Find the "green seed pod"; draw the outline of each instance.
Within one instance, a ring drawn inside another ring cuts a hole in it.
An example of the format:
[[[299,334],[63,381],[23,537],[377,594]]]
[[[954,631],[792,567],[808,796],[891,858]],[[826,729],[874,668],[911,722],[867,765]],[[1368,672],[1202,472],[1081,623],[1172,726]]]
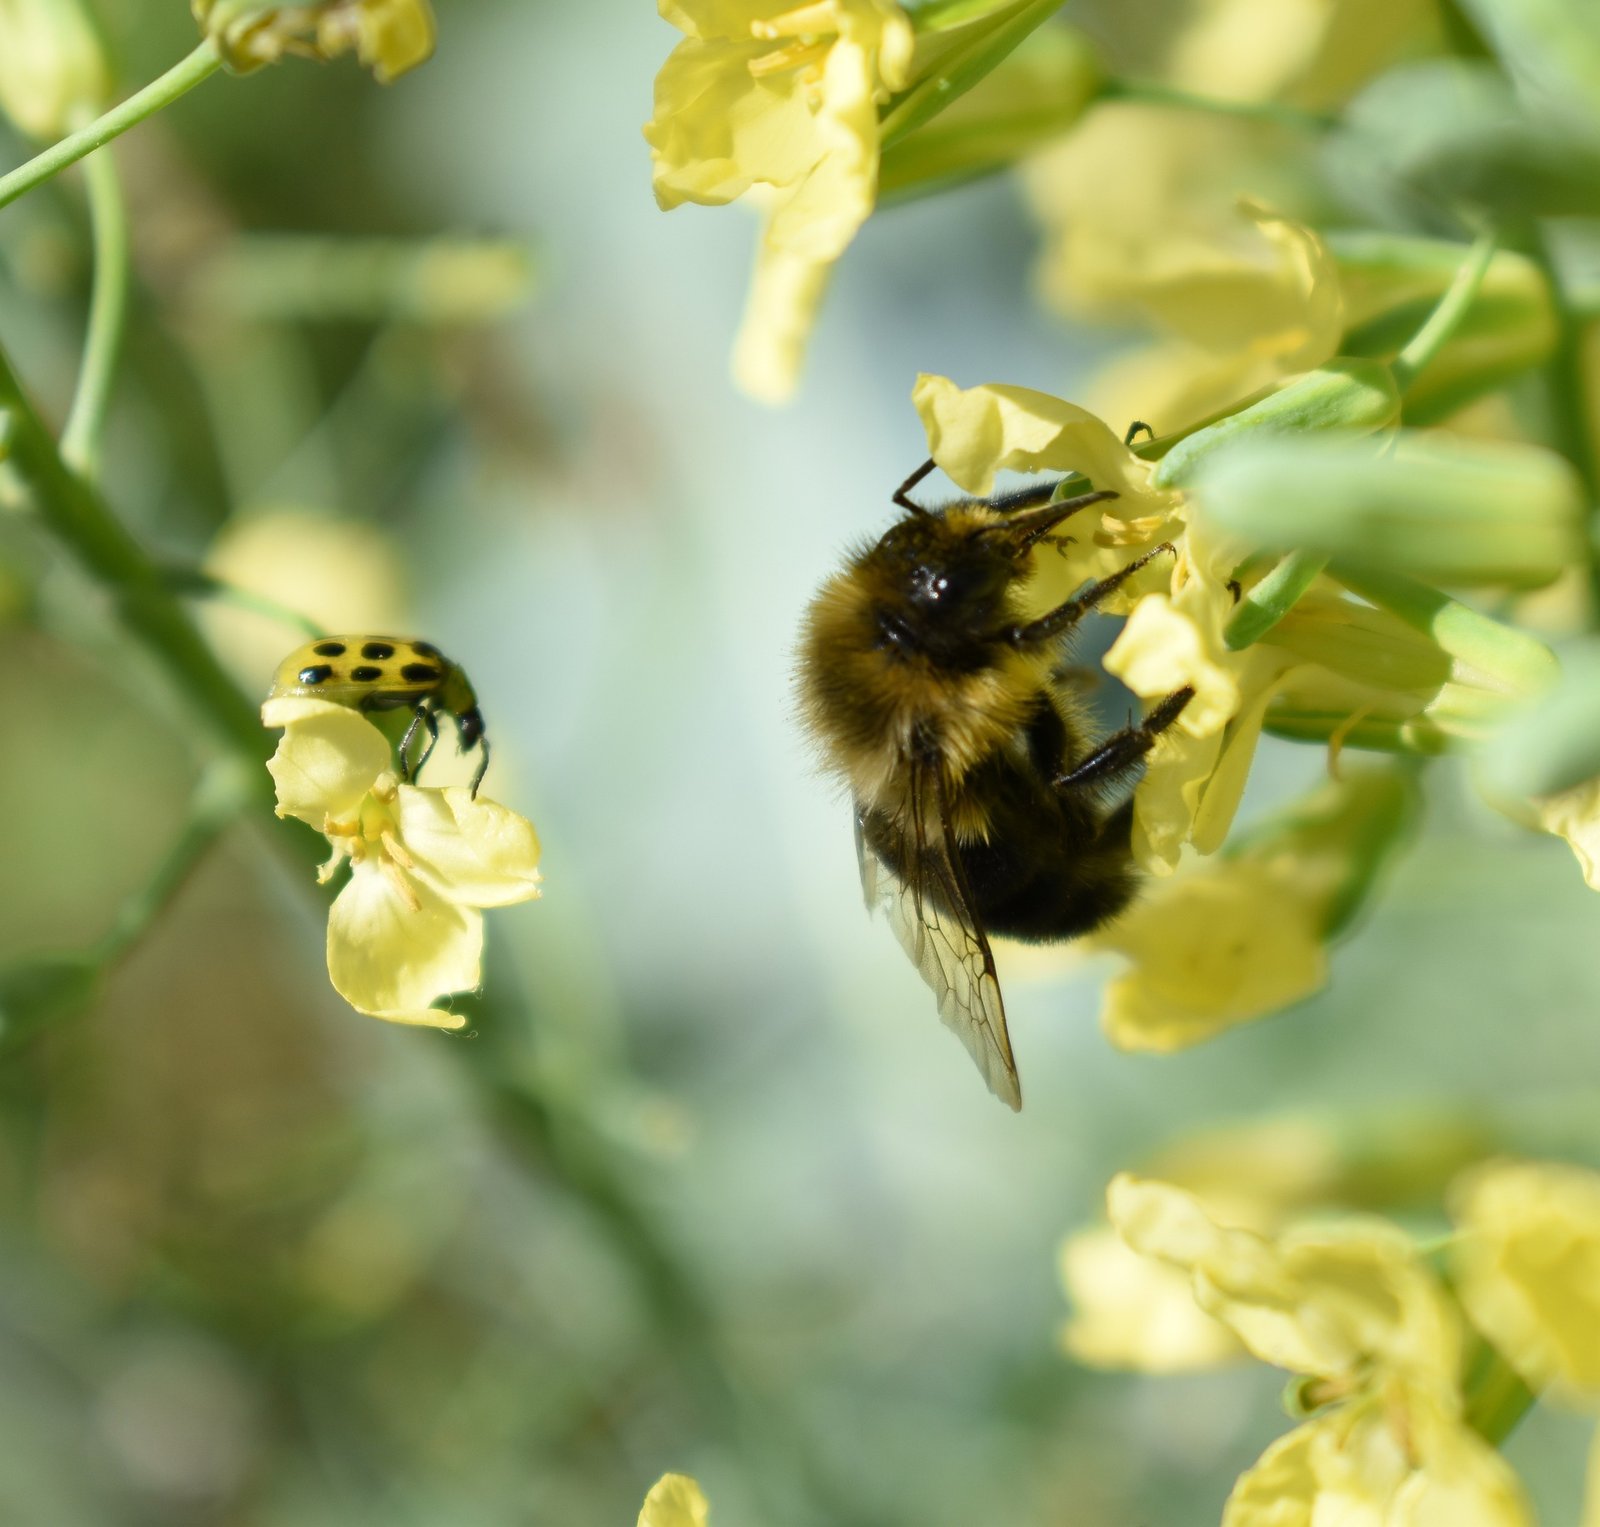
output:
[[[1377,569],[1392,569],[1433,583],[1533,587],[1549,582],[1584,556],[1582,491],[1570,466],[1555,453],[1539,447],[1404,433],[1380,450],[1372,442],[1329,439],[1245,438],[1208,458],[1195,489],[1204,516],[1218,528],[1263,551],[1320,553]]]

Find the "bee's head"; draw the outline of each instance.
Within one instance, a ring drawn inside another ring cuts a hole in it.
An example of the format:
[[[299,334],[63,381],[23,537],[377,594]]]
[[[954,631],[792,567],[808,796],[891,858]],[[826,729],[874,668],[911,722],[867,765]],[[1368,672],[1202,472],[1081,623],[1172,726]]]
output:
[[[1007,587],[1026,572],[1033,548],[1044,535],[1072,511],[1074,504],[1053,504],[1012,513],[998,512],[981,502],[958,503],[943,510],[916,512],[889,529],[869,555],[880,591],[908,617],[941,623],[986,619],[1001,607]]]

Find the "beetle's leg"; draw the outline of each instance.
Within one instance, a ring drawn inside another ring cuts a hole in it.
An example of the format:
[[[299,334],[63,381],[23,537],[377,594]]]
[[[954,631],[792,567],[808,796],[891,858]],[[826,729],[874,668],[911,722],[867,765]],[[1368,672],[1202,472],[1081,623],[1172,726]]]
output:
[[[1134,420],[1129,426],[1124,438],[1124,445],[1131,448],[1135,440],[1142,431],[1153,441],[1156,437],[1153,428],[1147,423],[1141,420]]]
[[[1101,786],[1115,782],[1140,764],[1158,736],[1173,724],[1194,695],[1193,687],[1184,686],[1161,700],[1143,722],[1116,732],[1069,771],[1052,781],[1057,789],[1068,790],[1088,785]]]
[[[430,756],[438,736],[437,720],[429,703],[425,699],[417,702],[413,709],[412,719],[403,736],[398,749],[402,779],[409,782],[417,777]],[[424,726],[428,729],[430,741],[421,758],[413,768],[410,763],[411,749],[419,728]]]

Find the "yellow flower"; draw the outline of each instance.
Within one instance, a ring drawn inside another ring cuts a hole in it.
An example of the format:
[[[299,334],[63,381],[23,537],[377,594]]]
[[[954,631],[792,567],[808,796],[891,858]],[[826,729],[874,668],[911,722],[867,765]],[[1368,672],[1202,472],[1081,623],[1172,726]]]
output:
[[[65,135],[81,115],[97,113],[110,93],[111,81],[98,37],[77,0],[0,0],[0,108],[24,134],[43,141]]]
[[[1318,886],[1308,885],[1293,863],[1264,863],[1244,857],[1220,859],[1152,885],[1123,915],[1089,940],[1091,948],[1119,953],[1132,962],[1129,970],[1107,982],[1100,1020],[1110,1042],[1125,1050],[1167,1052],[1193,1045],[1239,1024],[1268,1016],[1319,991],[1326,984],[1325,897]]]
[[[333,853],[318,876],[326,883],[347,860],[352,873],[330,909],[327,942],[329,976],[336,990],[356,1010],[394,1022],[460,1028],[465,1019],[431,1005],[445,996],[478,987],[481,972],[482,908],[508,905],[539,896],[538,841],[531,824],[514,812],[459,787],[433,789],[401,784],[391,771],[391,743],[367,719],[352,709],[317,700],[284,698],[267,701],[262,711],[264,725],[286,729],[269,766],[277,788],[278,815],[298,817],[326,835]]]
[[[644,133],[651,146],[656,197],[665,210],[687,201],[720,206],[754,191],[768,212],[752,288],[734,359],[735,379],[755,397],[778,402],[790,395],[798,377],[806,341],[831,268],[874,208],[879,166],[879,106],[910,82],[914,38],[910,19],[890,0],[819,0],[791,7],[783,0],[659,0],[661,14],[686,34],[656,77],[654,114]]]
[[[1352,1220],[1331,1228],[1291,1230],[1270,1238],[1216,1224],[1196,1197],[1166,1184],[1121,1175],[1108,1189],[1108,1216],[1132,1250],[1188,1274],[1198,1304],[1229,1329],[1253,1355],[1303,1377],[1298,1398],[1314,1415],[1272,1447],[1238,1482],[1224,1511],[1223,1527],[1315,1527],[1336,1521],[1375,1527],[1525,1527],[1531,1522],[1515,1478],[1498,1454],[1463,1424],[1459,1381],[1463,1335],[1454,1308],[1405,1237],[1382,1221]]]
[[[648,1493],[637,1521],[637,1527],[707,1527],[709,1516],[708,1504],[697,1482],[690,1476],[670,1473],[662,1476]]]
[[[1460,1233],[1455,1244],[1458,1289],[1469,1316],[1534,1389],[1554,1383],[1600,1407],[1600,1174],[1571,1165],[1497,1161],[1468,1174],[1453,1194],[1453,1209]]]
[[[193,14],[205,33],[216,42],[229,69],[242,74],[273,63],[289,52],[328,60],[354,49],[363,65],[371,69],[379,82],[388,83],[428,60],[435,49],[436,27],[429,0],[318,0],[296,5],[276,5],[260,0],[191,0]]]

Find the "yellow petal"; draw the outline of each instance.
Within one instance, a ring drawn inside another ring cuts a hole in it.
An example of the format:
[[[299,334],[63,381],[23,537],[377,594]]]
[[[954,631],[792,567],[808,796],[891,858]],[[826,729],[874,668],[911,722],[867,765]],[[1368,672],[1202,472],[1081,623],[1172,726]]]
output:
[[[1460,1183],[1452,1208],[1461,1232],[1456,1247],[1458,1287],[1471,1319],[1535,1388],[1553,1381],[1600,1397],[1600,1173],[1565,1164],[1496,1162],[1485,1166]]]
[[[1318,1487],[1313,1457],[1319,1423],[1313,1422],[1292,1431],[1268,1448],[1256,1464],[1239,1477],[1224,1507],[1221,1527],[1313,1527]],[[1360,1527],[1384,1527],[1380,1518],[1374,1518]],[[1357,1527],[1359,1517],[1350,1522],[1350,1527]]]
[[[707,1527],[710,1509],[697,1482],[688,1475],[668,1473],[650,1489],[638,1518],[637,1527]]]
[[[435,21],[427,0],[363,0],[358,13],[357,28],[357,49],[360,62],[369,68],[380,83],[388,83],[425,62],[432,56],[436,41]]]
[[[1174,729],[1157,741],[1134,797],[1133,855],[1141,868],[1159,877],[1170,876],[1177,868],[1205,792],[1222,751],[1223,735],[1219,733],[1199,739]]]
[[[1579,862],[1586,884],[1600,891],[1600,777],[1558,794],[1541,798],[1534,803],[1539,822],[1545,831],[1564,837]]]
[[[997,471],[1081,471],[1099,488],[1117,491],[1116,513],[1123,516],[1174,513],[1181,503],[1180,495],[1151,486],[1152,466],[1138,457],[1105,424],[1081,408],[1041,392],[1009,385],[983,385],[963,390],[942,375],[920,374],[911,395],[927,432],[930,454],[950,477],[969,493],[989,495]]]
[[[747,395],[767,404],[785,403],[795,391],[815,317],[826,288],[831,266],[764,245],[758,251],[757,263],[741,326],[735,341],[732,362],[734,381]]]
[[[404,848],[415,862],[417,872],[440,896],[464,906],[485,907],[508,905],[539,897],[539,842],[531,822],[507,808],[484,798],[473,799],[466,788],[427,789],[403,785],[398,788],[394,807]]]
[[[425,885],[413,880],[403,895],[392,875],[371,860],[356,867],[330,909],[327,939],[329,976],[337,992],[356,1010],[391,1021],[460,1029],[466,1019],[431,1007],[440,997],[477,988],[481,974],[482,918],[479,912],[445,901]]]
[[[1061,1336],[1066,1350],[1076,1361],[1098,1368],[1140,1370],[1157,1374],[1209,1370],[1241,1355],[1239,1341],[1197,1305],[1189,1277],[1170,1266],[1135,1253],[1113,1229],[1101,1227],[1074,1234],[1060,1248],[1060,1276],[1073,1313]]]
[[[1107,984],[1100,1020],[1108,1036],[1121,1049],[1165,1052],[1187,1047],[1241,1023],[1270,1015],[1320,990],[1327,980],[1327,958],[1321,935],[1323,908],[1320,888],[1301,888],[1292,874],[1253,861],[1224,859],[1150,885],[1144,897],[1091,941],[1095,948],[1117,951],[1133,961],[1131,970]]]
[[[1146,595],[1135,608],[1104,660],[1104,667],[1143,699],[1159,699],[1187,685],[1195,691],[1176,723],[1176,728],[1198,739],[1220,732],[1237,712],[1240,702],[1239,685],[1233,669],[1239,663],[1222,642],[1222,615],[1231,605],[1224,590],[1213,591],[1192,580],[1175,598],[1160,594]]]
[[[1274,1239],[1217,1224],[1196,1197],[1171,1186],[1122,1174],[1109,1185],[1107,1203],[1110,1221],[1133,1249],[1191,1273],[1198,1303],[1237,1335],[1256,1357],[1296,1373],[1364,1382],[1384,1368],[1440,1387],[1454,1383],[1460,1355],[1459,1329],[1441,1290],[1417,1258],[1409,1239],[1385,1221],[1351,1220],[1313,1232],[1291,1232]]]
[[[111,79],[95,30],[77,0],[0,0],[0,108],[24,134],[42,141],[64,136],[85,115],[99,112],[111,92]]]
[[[391,749],[387,738],[355,710],[318,700],[284,697],[269,700],[261,707],[264,726],[284,728],[285,733],[267,766],[276,784],[279,816],[294,816],[321,830],[329,817],[339,822],[352,819],[380,774],[391,766]]]
[[[1387,1527],[1533,1527],[1533,1516],[1515,1474],[1497,1450],[1455,1418],[1414,1399],[1409,1416],[1411,1439],[1419,1464],[1397,1491]]]

